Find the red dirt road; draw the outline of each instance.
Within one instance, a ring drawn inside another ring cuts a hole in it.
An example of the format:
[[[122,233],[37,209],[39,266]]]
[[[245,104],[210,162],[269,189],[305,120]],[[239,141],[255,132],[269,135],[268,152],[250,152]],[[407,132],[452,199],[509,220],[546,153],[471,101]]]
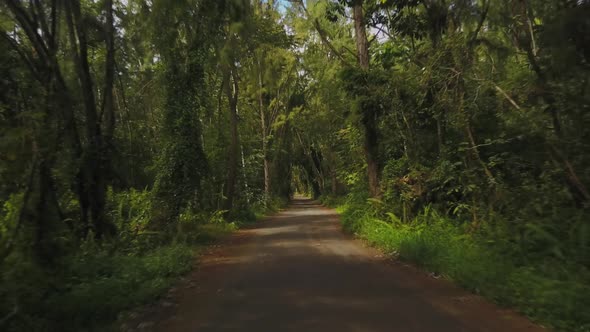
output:
[[[513,312],[502,309],[445,281],[432,278],[410,266],[383,258],[378,252],[343,234],[335,212],[308,200],[295,200],[288,209],[257,224],[253,228],[240,231],[204,255],[195,271],[168,294],[167,298],[130,323],[131,330],[172,332],[187,331],[298,331],[346,332],[359,331],[453,331],[547,331]]]

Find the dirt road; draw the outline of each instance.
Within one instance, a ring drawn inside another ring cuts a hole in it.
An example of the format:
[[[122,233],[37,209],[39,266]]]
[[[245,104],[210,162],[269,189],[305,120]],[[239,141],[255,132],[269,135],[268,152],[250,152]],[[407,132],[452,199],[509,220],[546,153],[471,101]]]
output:
[[[426,274],[402,263],[385,259],[378,252],[343,234],[334,211],[320,206],[309,200],[295,200],[288,209],[257,224],[253,228],[240,231],[226,241],[203,256],[197,269],[170,292],[169,296],[140,319],[139,329],[146,331],[295,331],[299,332],[312,331],[454,331],[546,331],[510,311],[502,310],[480,298],[464,291],[443,280],[434,279]]]

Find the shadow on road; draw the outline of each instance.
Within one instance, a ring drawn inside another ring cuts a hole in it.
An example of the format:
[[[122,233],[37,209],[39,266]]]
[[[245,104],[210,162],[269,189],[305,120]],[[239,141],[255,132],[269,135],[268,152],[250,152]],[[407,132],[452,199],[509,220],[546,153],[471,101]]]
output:
[[[541,331],[529,322],[506,311],[501,312],[492,305],[445,282],[428,278],[418,271],[388,264],[375,257],[378,253],[361,245],[341,232],[337,216],[334,211],[323,207],[316,201],[298,197],[290,203],[289,208],[239,233],[223,247],[204,256],[199,268],[188,280],[188,286],[179,287],[174,297],[178,305],[158,310],[151,318],[157,331],[320,331],[324,332],[383,331],[527,331],[532,332]]]

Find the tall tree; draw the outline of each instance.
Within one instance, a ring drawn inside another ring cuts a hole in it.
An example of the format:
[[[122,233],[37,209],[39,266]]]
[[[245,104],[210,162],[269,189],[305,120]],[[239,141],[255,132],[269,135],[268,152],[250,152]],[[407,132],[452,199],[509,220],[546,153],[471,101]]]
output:
[[[364,131],[364,151],[367,165],[367,169],[369,192],[371,196],[375,197],[379,196],[381,191],[380,187],[379,178],[380,168],[378,160],[378,140],[377,115],[374,109],[361,105],[361,120]],[[365,14],[363,10],[363,0],[353,0],[352,6],[358,62],[360,69],[368,74],[370,62],[369,47],[366,30]],[[361,80],[360,84],[364,84]]]

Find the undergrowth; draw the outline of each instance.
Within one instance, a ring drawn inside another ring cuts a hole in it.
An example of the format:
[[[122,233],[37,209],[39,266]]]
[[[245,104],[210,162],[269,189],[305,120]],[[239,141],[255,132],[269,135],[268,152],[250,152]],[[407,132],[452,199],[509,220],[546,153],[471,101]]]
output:
[[[345,200],[323,199],[324,204],[336,207],[341,216],[343,228],[386,252],[403,260],[411,262],[430,272],[444,276],[469,290],[504,306],[512,307],[536,321],[562,331],[590,331],[590,298],[590,272],[586,266],[569,262],[565,259],[559,259],[559,255],[539,257],[525,257],[513,243],[501,240],[509,235],[500,236],[497,230],[492,231],[483,227],[477,230],[473,230],[454,220],[440,215],[435,211],[427,209],[410,221],[404,223],[393,213],[382,207],[377,208],[370,202],[359,202],[349,198]]]
[[[117,225],[120,235],[114,240],[96,242],[91,233],[87,240],[77,244],[69,243],[63,245],[76,246],[77,250],[69,250],[70,254],[59,258],[49,265],[29,259],[26,249],[15,251],[0,265],[0,330],[8,332],[27,331],[43,332],[48,331],[96,331],[115,330],[115,321],[127,310],[155,300],[181,276],[190,270],[198,257],[201,248],[238,229],[242,224],[252,222],[266,213],[278,210],[285,203],[274,198],[269,204],[255,204],[250,208],[228,215],[223,211],[200,211],[186,208],[174,222],[161,226],[155,217],[154,199],[150,192],[132,190],[119,193],[109,192],[109,216]]]

